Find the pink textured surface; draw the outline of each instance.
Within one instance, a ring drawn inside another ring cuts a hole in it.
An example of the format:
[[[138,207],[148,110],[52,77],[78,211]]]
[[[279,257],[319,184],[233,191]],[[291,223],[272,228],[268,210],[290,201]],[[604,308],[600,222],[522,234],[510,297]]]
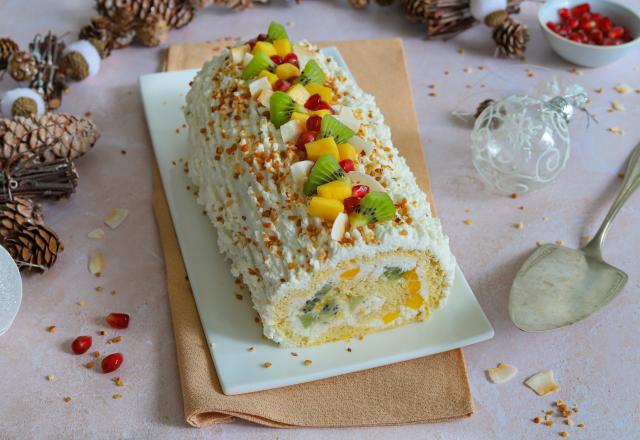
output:
[[[605,310],[573,327],[543,334],[523,334],[510,323],[507,310],[508,291],[515,272],[537,241],[562,240],[575,247],[584,234],[593,234],[620,184],[617,175],[626,156],[640,138],[639,115],[640,94],[617,95],[612,86],[622,82],[640,90],[640,59],[638,51],[621,62],[573,77],[590,91],[603,86],[604,94],[592,93],[592,107],[600,122],[585,135],[583,125],[571,127],[576,135],[572,159],[560,179],[548,188],[514,200],[486,191],[470,164],[468,129],[451,118],[456,102],[477,89],[464,87],[479,81],[478,65],[499,71],[517,62],[493,58],[489,30],[480,26],[448,42],[424,42],[420,27],[409,24],[399,14],[374,7],[365,12],[351,10],[346,1],[306,2],[300,7],[281,2],[238,14],[213,7],[201,13],[189,27],[171,34],[168,42],[201,41],[227,36],[251,36],[273,19],[296,22],[290,34],[311,39],[348,39],[403,36],[437,206],[456,255],[496,331],[495,339],[465,350],[478,413],[471,418],[447,424],[376,428],[278,431],[238,422],[196,430],[185,425],[158,236],[151,209],[151,150],[136,82],[138,75],[158,70],[162,59],[161,50],[134,48],[118,51],[104,62],[99,76],[73,86],[63,103],[63,111],[78,113],[90,112],[104,134],[92,153],[78,162],[81,179],[79,190],[70,200],[46,206],[45,217],[67,246],[55,268],[45,276],[25,277],[23,306],[12,328],[0,340],[0,439],[57,438],[268,438],[293,439],[391,438],[470,439],[556,438],[563,425],[546,428],[529,422],[558,397],[581,408],[576,420],[585,422],[586,429],[569,428],[574,439],[635,438],[640,424],[640,384],[635,378],[640,360],[637,331],[640,320],[640,270],[637,259],[640,236],[640,196],[634,196],[619,215],[609,235],[604,253],[611,263],[630,273],[630,283]],[[63,2],[0,0],[0,29],[25,47],[35,32],[76,33],[92,14],[91,2],[76,0]],[[120,351],[126,356],[122,369],[108,376],[82,366],[90,357],[70,355],[69,342],[80,333],[94,335],[94,348],[104,353]],[[552,54],[535,23],[535,5],[526,4],[520,20],[529,25],[532,34],[528,62],[565,72],[572,67]],[[551,367],[563,389],[542,399],[521,384],[526,376]],[[520,368],[517,378],[505,385],[493,385],[486,380],[484,371],[502,360]],[[109,311],[126,311],[133,317],[129,330],[108,330],[109,337],[96,335]],[[130,209],[129,219],[113,232],[101,220],[114,206]],[[87,256],[100,249],[105,255],[107,266],[101,279],[87,273]],[[102,241],[89,240],[85,234],[97,226],[108,232]],[[605,112],[613,98],[625,105],[626,112]],[[119,333],[125,337],[121,344],[105,345],[106,339]],[[128,386],[117,388],[109,378],[121,376]],[[624,137],[607,132],[613,125],[625,130]],[[13,86],[9,78],[0,83],[1,92]],[[436,83],[437,97],[428,96],[430,83]],[[516,81],[526,85],[531,80],[524,74]],[[45,332],[48,325],[57,325],[57,333]],[[512,226],[521,221],[526,225],[521,232]],[[51,373],[58,378],[52,383],[44,378]],[[111,399],[114,393],[122,393],[122,400]],[[66,395],[74,397],[71,403],[62,402]],[[473,67],[473,73],[463,73],[464,67]],[[467,218],[474,220],[470,227],[462,222]]]

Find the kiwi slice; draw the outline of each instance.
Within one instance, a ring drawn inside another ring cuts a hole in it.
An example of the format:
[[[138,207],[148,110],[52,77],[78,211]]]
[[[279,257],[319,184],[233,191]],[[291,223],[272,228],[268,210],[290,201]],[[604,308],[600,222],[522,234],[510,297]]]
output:
[[[311,312],[318,302],[330,291],[332,287],[332,283],[326,283],[322,288],[315,292],[312,298],[306,301],[302,309],[302,311],[306,313]]]
[[[369,192],[362,200],[359,206],[356,207],[354,211],[350,216],[350,223],[352,227],[358,227],[377,222],[382,222],[390,220],[395,216],[395,206],[390,196],[383,192]]]
[[[307,113],[309,111],[301,105],[297,103],[287,94],[281,91],[275,91],[270,99],[270,115],[271,121],[277,128],[289,121],[293,112]]]
[[[346,179],[346,174],[332,154],[327,153],[320,157],[316,162],[311,170],[309,177],[305,183],[303,188],[303,192],[306,196],[310,196],[314,194],[318,186],[340,179]]]
[[[317,63],[313,60],[309,60],[306,64],[297,81],[304,85],[312,83],[323,85],[325,80],[325,73]]]
[[[267,36],[268,41],[272,41],[282,39],[289,39],[284,26],[274,21],[272,21],[269,26]]]
[[[318,138],[333,137],[337,145],[348,142],[356,133],[332,115],[325,115],[322,119],[321,126]]]
[[[401,278],[406,272],[406,271],[398,267],[391,266],[387,266],[383,268],[383,274],[387,279],[392,280],[397,280]]]
[[[304,328],[307,328],[313,324],[317,322],[324,323],[328,323],[331,318],[332,318],[339,312],[340,308],[334,301],[330,301],[323,305],[322,309],[318,312],[309,312],[302,315],[299,318]]]
[[[266,70],[270,70],[274,68],[275,64],[263,50],[258,50],[253,56],[251,60],[244,69],[242,75],[243,80],[248,80],[253,78],[257,76],[261,71]]]

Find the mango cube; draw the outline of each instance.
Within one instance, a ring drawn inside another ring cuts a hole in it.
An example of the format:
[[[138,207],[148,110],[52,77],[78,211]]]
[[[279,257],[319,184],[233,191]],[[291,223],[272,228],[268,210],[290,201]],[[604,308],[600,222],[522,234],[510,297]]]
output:
[[[340,160],[339,155],[338,149],[333,137],[327,137],[305,144],[305,148],[307,153],[307,159],[314,161],[318,159],[325,154],[329,154],[333,155],[338,162]]]
[[[383,324],[387,324],[393,321],[399,317],[400,313],[399,312],[395,312],[393,313],[389,313],[382,316],[382,321],[385,323]]]
[[[271,85],[273,87],[275,83],[278,79],[277,75],[273,73],[266,70],[262,70],[258,75],[258,77],[266,77]]]
[[[289,40],[287,39],[279,39],[273,41],[273,45],[276,51],[279,56],[283,57],[292,52],[292,46]]]
[[[258,41],[255,45],[252,52],[254,54],[259,50],[261,50],[265,52],[267,56],[271,57],[278,54],[275,48],[271,43],[264,41]]]
[[[352,195],[352,189],[350,183],[342,180],[338,180],[317,186],[317,192],[320,197],[322,197],[339,200],[341,202]]]
[[[277,66],[275,72],[277,76],[281,79],[286,80],[293,77],[298,77],[300,74],[300,70],[294,65],[290,63],[284,63]]]
[[[333,92],[331,88],[318,84],[310,83],[305,86],[308,91],[309,91],[310,95],[316,94],[320,94],[321,99],[331,105],[333,101]]]
[[[315,196],[311,198],[309,206],[309,214],[315,216],[331,221],[335,220],[335,219],[344,209],[343,203],[338,200]]]
[[[337,145],[339,153],[340,159],[341,160],[349,159],[355,162],[356,162],[357,157],[358,155],[356,149],[352,145],[348,143],[343,143],[345,144],[341,144]]]
[[[407,307],[414,309],[418,309],[423,305],[424,301],[423,297],[418,293],[411,293],[407,300],[405,301],[404,305]]]
[[[295,84],[287,90],[287,94],[297,103],[303,106],[306,102],[310,96],[309,93],[302,84]]]
[[[356,268],[351,269],[344,272],[340,274],[340,278],[343,279],[347,280],[351,280],[360,272],[360,268],[356,266]]]
[[[332,114],[330,110],[326,109],[320,109],[322,110],[318,110],[312,111],[311,110],[310,115],[317,115],[321,117],[322,118],[326,115],[330,115]]]
[[[304,126],[305,125],[307,120],[310,116],[309,114],[297,112],[292,112],[291,116],[291,120],[295,120],[299,122],[300,122],[300,124]]]

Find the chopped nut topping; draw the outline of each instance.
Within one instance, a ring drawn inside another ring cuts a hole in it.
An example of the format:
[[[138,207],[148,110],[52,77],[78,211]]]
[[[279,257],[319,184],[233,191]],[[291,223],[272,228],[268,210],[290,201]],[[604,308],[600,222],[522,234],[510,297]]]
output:
[[[122,378],[118,377],[113,377],[112,380],[116,386],[122,387],[126,386],[126,384]]]
[[[54,325],[52,325],[46,328],[47,332],[51,333],[55,333],[57,331],[57,327]]]
[[[100,353],[99,351],[95,351],[90,354],[95,358],[99,358],[100,357]]]
[[[291,356],[296,357],[298,356],[298,353],[296,352],[291,352],[291,354],[290,352]]]
[[[264,368],[270,368],[272,365],[272,363],[270,362],[264,362],[263,365]]]
[[[559,433],[561,437],[565,438],[569,437],[569,433],[566,431],[562,431]]]
[[[627,94],[633,92],[633,88],[626,84],[619,84],[614,87],[614,89],[615,91],[620,94]]]
[[[303,365],[306,366],[310,366],[312,364],[312,360],[307,359],[303,361]]]
[[[72,401],[72,397],[71,396],[67,396],[63,398],[64,402],[68,403]]]
[[[524,223],[522,222],[520,222],[514,225],[516,229],[521,230],[525,229],[524,228]]]
[[[465,219],[464,222],[464,224],[468,225],[472,225],[472,220],[470,219]]]
[[[117,393],[113,395],[113,399],[117,400],[123,397],[122,396],[122,395],[118,393]]]
[[[123,340],[123,336],[116,336],[118,337],[110,338],[111,339],[107,340],[107,344],[113,344],[121,342]]]
[[[84,363],[85,368],[89,369],[93,369],[94,365],[95,365],[93,361],[90,361],[85,364]]]
[[[54,375],[47,375],[46,378],[47,381],[54,381],[56,380],[56,376]]]
[[[624,131],[618,127],[611,127],[607,129],[608,131],[621,136],[624,135]]]
[[[252,346],[248,348],[247,351],[252,352],[256,351],[255,350],[255,347]]]

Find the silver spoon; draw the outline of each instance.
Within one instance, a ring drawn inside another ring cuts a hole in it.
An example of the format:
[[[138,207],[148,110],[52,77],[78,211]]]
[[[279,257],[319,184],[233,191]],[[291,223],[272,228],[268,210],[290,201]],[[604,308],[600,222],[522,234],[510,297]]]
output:
[[[527,332],[550,330],[570,325],[587,317],[607,304],[622,290],[628,279],[628,275],[619,269],[610,265],[603,260],[602,247],[606,234],[613,219],[630,196],[640,185],[640,143],[630,154],[622,188],[596,234],[590,242],[580,250],[576,250],[553,244],[546,244],[538,248],[526,261],[518,273],[511,288],[509,303],[510,317],[517,327]]]

